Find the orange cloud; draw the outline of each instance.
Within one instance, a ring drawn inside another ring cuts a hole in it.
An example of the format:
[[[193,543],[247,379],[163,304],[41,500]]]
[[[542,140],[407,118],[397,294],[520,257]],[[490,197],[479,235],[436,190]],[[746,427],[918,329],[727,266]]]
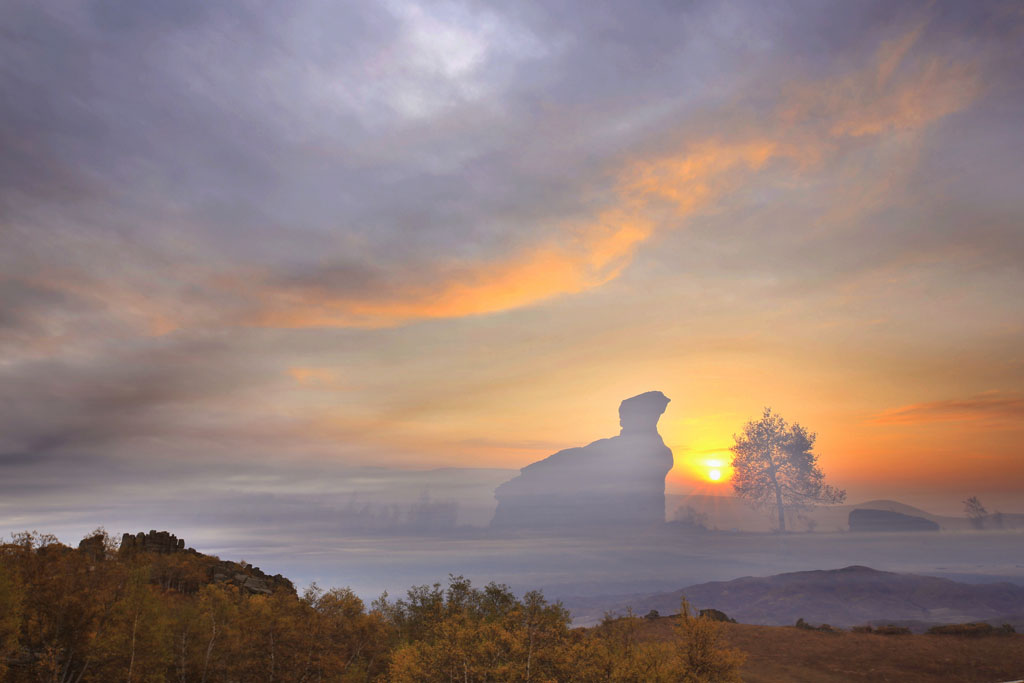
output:
[[[616,278],[630,262],[637,248],[655,235],[664,223],[655,219],[656,211],[667,205],[681,220],[703,210],[738,188],[772,159],[795,159],[803,170],[832,150],[841,138],[872,136],[920,127],[967,105],[979,91],[977,75],[972,67],[944,62],[936,58],[913,60],[911,54],[925,27],[922,23],[896,39],[882,44],[869,65],[844,77],[794,86],[772,120],[762,124],[763,132],[732,141],[717,137],[690,142],[681,153],[625,164],[608,205],[589,224],[566,223],[556,226],[554,238],[502,258],[470,264],[452,264],[423,275],[421,280],[391,284],[391,288],[367,294],[340,295],[320,285],[267,285],[251,324],[293,328],[320,327],[385,327],[416,320],[450,318],[509,310],[559,296],[587,291]]]
[[[998,392],[992,392],[969,398],[917,403],[903,406],[886,411],[868,421],[873,424],[921,424],[941,422],[993,422],[1009,420],[1017,422],[1024,418],[1024,397],[1017,394],[1006,394]]]
[[[827,121],[828,134],[835,138],[872,136],[895,131],[918,129],[933,121],[963,108],[976,98],[981,88],[978,70],[975,65],[959,63],[934,56],[914,60],[911,54],[923,31],[925,24],[919,24],[900,37],[883,43],[871,64],[841,77],[801,84],[792,87],[789,96],[780,108],[780,118],[791,125]]]
[[[378,296],[335,297],[313,288],[294,288],[270,292],[266,307],[257,320],[258,324],[282,327],[315,327],[330,326],[381,327],[413,320],[457,317],[513,309],[557,296],[585,291],[601,285],[618,276],[631,259],[636,248],[651,237],[658,227],[646,213],[652,202],[660,200],[673,206],[678,215],[685,217],[714,200],[734,184],[733,171],[758,170],[778,147],[773,142],[724,143],[711,140],[696,144],[685,155],[632,164],[622,174],[617,186],[615,205],[603,211],[589,224],[565,224],[559,227],[559,238],[500,260],[452,268],[439,283],[407,287]]]
[[[330,368],[312,367],[292,367],[288,369],[288,373],[297,384],[304,385],[335,386],[338,382],[338,377],[336,372]]]

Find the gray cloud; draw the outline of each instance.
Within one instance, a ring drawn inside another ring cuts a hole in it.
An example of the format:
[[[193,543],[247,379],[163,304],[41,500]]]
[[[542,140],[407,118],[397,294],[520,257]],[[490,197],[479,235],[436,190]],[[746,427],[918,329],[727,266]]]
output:
[[[880,45],[924,24],[912,59],[964,62],[984,74],[985,96],[920,131],[879,140],[851,136],[825,149],[828,162],[808,170],[783,157],[732,185],[722,201],[684,218],[655,206],[655,222],[669,226],[642,245],[642,266],[623,287],[692,299],[692,314],[750,295],[831,294],[920,260],[938,261],[947,280],[966,275],[972,287],[995,263],[1010,272],[1001,291],[985,304],[1013,317],[1023,252],[1019,201],[1022,98],[1020,21],[1004,3],[668,3],[519,3],[497,8],[478,3],[436,5],[293,2],[274,6],[204,2],[103,2],[13,2],[0,9],[0,147],[0,460],[23,473],[22,483],[52,489],[89,470],[123,480],[160,473],[185,452],[208,468],[264,458],[284,450],[332,452],[339,458],[391,458],[398,446],[357,442],[380,422],[450,412],[499,387],[529,386],[528,362],[546,371],[571,360],[563,342],[573,340],[599,366],[609,318],[640,326],[661,311],[604,311],[606,301],[572,302],[592,320],[572,321],[567,303],[503,318],[501,331],[419,324],[406,337],[378,330],[260,330],[252,327],[266,301],[377,300],[413,289],[430,299],[448,279],[458,282],[495,270],[509,254],[530,254],[615,205],[622,170],[638,160],[669,157],[695,143],[776,133],[804,142],[793,130],[775,130],[778,110],[795,84],[831,83],[871,62]],[[278,404],[294,398],[289,368],[306,365],[336,369],[342,388],[322,396],[305,391],[290,411]],[[320,402],[336,402],[347,420],[334,433],[354,436],[341,445],[309,430],[309,414],[330,413]],[[822,136],[828,119],[808,117],[807,129]],[[708,291],[687,295],[695,279]],[[539,346],[554,360],[533,359]],[[497,442],[527,445],[528,436]]]
[[[260,13],[240,5],[139,3],[99,2],[72,8],[29,3],[11,8],[8,25],[20,27],[4,41],[3,137],[18,141],[0,176],[9,179],[0,190],[12,213],[33,226],[29,241],[65,239],[57,224],[127,242],[170,270],[199,258],[212,270],[256,268],[271,272],[270,284],[299,273],[324,289],[345,291],[352,278],[338,276],[347,261],[375,265],[384,276],[411,267],[429,273],[438,262],[488,258],[549,235],[553,223],[589,215],[610,187],[607,174],[621,159],[661,144],[682,123],[709,110],[720,125],[723,105],[761,97],[782,86],[779,70],[794,66],[808,75],[844,66],[874,49],[885,24],[914,22],[929,10],[888,9],[888,5],[733,9],[707,4],[650,7],[644,13],[603,3],[553,10],[523,4],[503,15],[475,4],[425,12],[410,4],[390,13],[377,6],[323,7],[305,3]],[[992,32],[997,6],[968,11],[950,3],[932,11],[936,37],[957,26],[961,43]],[[112,258],[107,240],[83,244],[82,269],[101,268]],[[50,260],[53,250],[44,245],[33,251]]]

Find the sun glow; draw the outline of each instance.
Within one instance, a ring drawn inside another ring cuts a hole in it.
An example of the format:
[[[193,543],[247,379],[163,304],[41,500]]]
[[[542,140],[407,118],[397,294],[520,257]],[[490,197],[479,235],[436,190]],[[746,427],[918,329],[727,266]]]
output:
[[[692,492],[699,489],[709,493],[716,490],[715,496],[725,491],[717,491],[733,479],[732,455],[727,449],[715,444],[708,448],[701,448],[697,448],[678,446],[682,454],[676,458],[675,467],[666,480],[667,485],[679,492]]]
[[[717,458],[710,458],[700,461],[698,470],[703,479],[709,482],[717,484],[728,480],[731,476],[731,469],[728,462],[723,459]]]

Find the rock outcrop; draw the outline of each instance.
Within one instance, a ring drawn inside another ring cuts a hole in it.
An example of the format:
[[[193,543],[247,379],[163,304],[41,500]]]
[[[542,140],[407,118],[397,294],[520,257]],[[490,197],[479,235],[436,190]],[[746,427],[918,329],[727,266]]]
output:
[[[941,527],[933,521],[924,518],[887,510],[869,509],[855,509],[849,513],[849,526],[851,531],[858,532],[888,532],[911,531],[938,531]]]
[[[184,540],[180,539],[166,531],[152,530],[148,533],[139,532],[134,535],[127,533],[123,534],[119,551],[121,555],[143,552],[163,554],[169,554],[185,550]]]
[[[673,465],[672,451],[664,445],[656,425],[670,400],[659,391],[651,391],[622,401],[619,408],[621,432],[619,436],[596,441],[584,447],[566,449],[525,467],[517,477],[499,486],[494,493],[499,503],[491,527],[506,529],[601,528],[612,526],[650,526],[664,523],[665,507],[664,480]]]
[[[89,557],[91,561],[96,562],[104,561],[106,558],[106,539],[104,534],[99,534],[82,539],[78,546],[78,551]]]
[[[279,588],[295,594],[295,588],[291,581],[279,574],[267,575],[258,568],[247,563],[222,560],[214,556],[205,555],[192,548],[185,548],[185,541],[166,531],[152,530],[148,533],[124,534],[117,554],[123,558],[130,558],[139,553],[171,554],[178,553],[200,559],[206,570],[207,578],[211,583],[226,583],[234,585],[248,593],[269,595]],[[98,536],[83,540],[78,549],[95,555],[103,546],[103,536]]]

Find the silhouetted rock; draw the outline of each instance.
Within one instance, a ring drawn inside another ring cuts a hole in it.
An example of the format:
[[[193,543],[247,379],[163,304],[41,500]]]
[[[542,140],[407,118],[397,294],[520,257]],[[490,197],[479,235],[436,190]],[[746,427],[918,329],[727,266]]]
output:
[[[857,509],[850,512],[849,517],[850,531],[867,532],[926,531],[936,531],[940,529],[939,525],[931,520],[887,510],[869,509]]]
[[[619,436],[593,442],[586,447],[566,449],[522,469],[520,475],[498,487],[494,493],[499,503],[492,522],[493,527],[536,529],[559,527],[576,528],[615,525],[651,525],[663,523],[665,511],[664,480],[673,465],[672,452],[663,442],[657,430],[657,422],[670,400],[658,391],[651,391],[622,401],[619,408],[621,432]]]

